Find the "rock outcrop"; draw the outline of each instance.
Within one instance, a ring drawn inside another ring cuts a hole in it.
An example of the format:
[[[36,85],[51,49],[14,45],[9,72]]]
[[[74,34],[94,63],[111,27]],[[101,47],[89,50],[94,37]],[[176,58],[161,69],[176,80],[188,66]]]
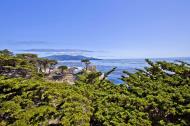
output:
[[[20,77],[25,78],[30,78],[31,76],[27,70],[26,69],[18,68],[14,68],[2,66],[0,66],[0,74],[11,78],[16,78]]]
[[[97,72],[96,66],[94,65],[90,65],[89,67],[88,65],[87,71],[90,72]]]
[[[57,72],[60,71],[55,69],[48,77],[49,80],[60,82],[65,82],[69,84],[74,84],[75,80],[76,82],[76,77],[74,73],[75,73],[75,68],[69,68],[67,71],[66,69],[63,73]]]

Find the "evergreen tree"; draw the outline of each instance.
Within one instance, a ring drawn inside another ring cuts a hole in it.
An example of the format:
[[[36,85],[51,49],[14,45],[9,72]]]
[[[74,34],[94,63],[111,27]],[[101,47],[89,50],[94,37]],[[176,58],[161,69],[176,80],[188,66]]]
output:
[[[82,59],[81,62],[85,64],[85,69],[88,70],[89,63],[90,65],[91,63],[89,59]]]
[[[58,68],[61,72],[63,74],[65,70],[69,69],[68,68],[67,66],[59,66]]]

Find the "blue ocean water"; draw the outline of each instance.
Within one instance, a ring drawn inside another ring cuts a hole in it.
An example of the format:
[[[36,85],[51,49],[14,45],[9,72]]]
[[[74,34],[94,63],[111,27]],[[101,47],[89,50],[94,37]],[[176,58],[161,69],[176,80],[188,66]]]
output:
[[[133,73],[137,69],[142,69],[148,65],[145,61],[144,59],[104,59],[102,60],[93,60],[90,62],[94,65],[96,65],[97,69],[98,70],[102,72],[106,72],[110,70],[114,67],[118,67],[117,68],[113,73],[109,75],[108,79],[112,81],[117,84],[119,84],[123,83],[120,79],[121,75],[123,75],[123,71],[126,70]],[[67,65],[69,67],[77,67],[81,69],[84,67],[82,63],[78,60],[68,60],[66,61],[59,61],[59,64],[62,65]],[[155,61],[161,61],[176,62],[174,61],[178,60],[184,61],[190,63],[190,58],[155,58],[150,60]]]

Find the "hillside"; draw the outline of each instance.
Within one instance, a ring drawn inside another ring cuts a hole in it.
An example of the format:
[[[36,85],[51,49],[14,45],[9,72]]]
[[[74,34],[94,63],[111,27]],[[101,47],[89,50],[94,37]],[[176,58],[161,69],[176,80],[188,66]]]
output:
[[[101,60],[96,58],[90,57],[88,57],[80,55],[75,56],[69,55],[51,55],[53,56],[48,56],[44,58],[55,60],[62,60],[60,61],[65,60],[80,60],[84,59],[95,60]]]

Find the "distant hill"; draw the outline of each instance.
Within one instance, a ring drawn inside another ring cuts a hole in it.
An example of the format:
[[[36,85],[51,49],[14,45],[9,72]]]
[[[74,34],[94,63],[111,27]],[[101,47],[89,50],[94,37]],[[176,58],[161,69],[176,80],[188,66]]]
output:
[[[69,55],[54,55],[45,57],[46,58],[56,60],[80,60],[84,59],[95,60],[102,60],[100,59],[99,59],[91,57],[87,57],[80,55],[75,56]]]

